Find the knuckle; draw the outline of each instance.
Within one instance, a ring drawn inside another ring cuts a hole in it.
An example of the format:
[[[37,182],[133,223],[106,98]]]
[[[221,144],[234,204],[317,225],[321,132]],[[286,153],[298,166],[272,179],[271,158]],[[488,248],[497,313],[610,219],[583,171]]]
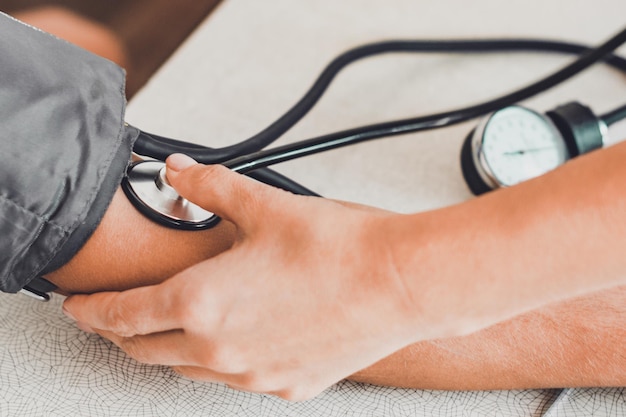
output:
[[[174,313],[177,321],[181,327],[192,334],[199,335],[207,337],[215,333],[219,325],[219,311],[215,311],[216,309],[213,297],[209,294],[201,294],[199,290],[195,295],[191,295],[186,303],[182,304]]]
[[[193,329],[199,329],[202,324],[203,319],[202,314],[199,313],[199,307],[203,305],[203,300],[198,300],[198,294],[194,292],[186,302],[178,305],[180,306],[176,309],[174,313],[177,317],[175,318],[182,324],[184,328]]]
[[[107,322],[110,326],[110,330],[122,337],[130,337],[137,334],[137,329],[132,323],[128,309],[119,303],[114,303],[107,309]]]
[[[142,363],[146,364],[150,364],[149,358],[146,352],[147,352],[139,338],[125,338],[120,341],[120,348],[129,356],[136,361]]]
[[[201,183],[210,183],[218,181],[228,173],[228,168],[218,164],[214,165],[210,165],[202,166],[202,169],[199,169],[194,172],[194,181]]]
[[[231,190],[234,199],[239,202],[240,206],[246,208],[239,213],[241,215],[248,226],[256,225],[255,219],[270,211],[272,204],[268,205],[266,202],[276,200],[272,197],[275,190],[267,186],[255,187],[253,191],[249,187],[241,186]],[[245,179],[245,181],[253,181],[250,179]]]
[[[258,372],[247,372],[241,376],[239,383],[240,386],[247,391],[263,393],[270,392],[276,387],[273,380],[270,376],[262,374]]]
[[[196,363],[203,368],[210,369],[216,371],[221,368],[221,364],[222,364],[221,360],[213,349],[203,351],[200,356],[197,358]]]
[[[179,375],[189,379],[196,380],[202,380],[209,381],[210,379],[205,377],[204,373],[200,372],[197,368],[182,366],[175,366],[171,367],[172,371]]]
[[[233,360],[232,362],[233,353],[228,349],[219,345],[214,345],[203,351],[198,361],[201,367],[213,370],[213,371],[223,373],[230,373],[231,371]]]
[[[228,169],[220,165],[197,165],[184,171],[180,176],[176,176],[173,181],[173,185],[182,195],[190,197],[197,194],[200,190],[210,190],[215,193],[213,184],[222,184],[224,174],[221,169]]]
[[[192,277],[198,276],[202,276],[206,273],[202,269],[201,265],[197,264],[187,269],[185,273],[191,279],[166,282],[165,285],[170,284],[165,290],[172,294],[172,307],[170,311],[176,321],[185,329],[194,331],[203,330],[207,327],[210,311],[206,306],[212,306],[212,301],[211,292],[205,286],[203,282],[200,282]]]

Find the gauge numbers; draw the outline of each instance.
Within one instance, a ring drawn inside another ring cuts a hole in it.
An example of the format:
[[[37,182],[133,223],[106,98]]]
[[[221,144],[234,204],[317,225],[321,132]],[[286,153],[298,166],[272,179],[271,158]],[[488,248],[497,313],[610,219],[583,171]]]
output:
[[[495,180],[503,186],[510,186],[545,173],[564,163],[569,157],[564,140],[552,123],[544,116],[529,109],[518,106],[511,106],[496,112],[491,116],[483,130],[481,152],[482,162]]]

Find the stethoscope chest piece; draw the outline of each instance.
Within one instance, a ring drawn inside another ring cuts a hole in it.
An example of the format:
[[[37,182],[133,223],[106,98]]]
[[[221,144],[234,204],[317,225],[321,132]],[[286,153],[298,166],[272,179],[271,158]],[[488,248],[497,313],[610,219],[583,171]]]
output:
[[[180,196],[167,180],[165,163],[158,161],[142,161],[130,165],[122,182],[122,188],[133,205],[143,214],[160,224],[178,229],[191,230],[200,230],[214,227],[221,219],[213,213],[207,211]]]

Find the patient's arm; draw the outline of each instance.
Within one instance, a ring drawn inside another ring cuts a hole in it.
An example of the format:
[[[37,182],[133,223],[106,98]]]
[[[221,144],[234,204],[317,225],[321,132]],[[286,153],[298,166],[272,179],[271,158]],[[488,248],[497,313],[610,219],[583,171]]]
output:
[[[626,288],[619,288],[550,306],[464,337],[416,344],[406,348],[353,376],[355,380],[386,385],[443,389],[495,389],[541,387],[626,385],[626,360],[622,347],[626,345]],[[119,190],[100,226],[82,250],[63,268],[47,276],[61,291],[70,293],[125,289],[163,281],[177,272],[228,248],[234,239],[234,228],[225,221],[212,230],[197,232],[176,231],[156,225],[137,212]]]
[[[223,220],[215,227],[208,230],[191,232],[171,229],[157,225],[138,212],[131,204],[122,191],[118,189],[102,221],[90,239],[69,263],[45,277],[59,287],[61,293],[89,293],[107,290],[122,290],[161,282],[178,272],[209,257],[213,256],[230,247],[234,239],[234,227]]]
[[[464,337],[418,343],[402,350],[353,376],[354,380],[378,384],[431,389],[493,389],[538,388],[585,386],[624,386],[626,382],[626,287],[618,287],[537,310]]]

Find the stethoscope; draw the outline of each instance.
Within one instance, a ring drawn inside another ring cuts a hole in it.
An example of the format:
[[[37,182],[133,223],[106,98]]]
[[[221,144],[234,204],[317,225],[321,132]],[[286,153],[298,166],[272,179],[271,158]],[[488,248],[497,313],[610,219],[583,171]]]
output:
[[[214,149],[139,131],[133,150],[137,154],[150,159],[130,164],[121,185],[128,198],[141,213],[161,225],[182,230],[202,230],[215,226],[220,220],[217,216],[182,198],[168,182],[164,160],[172,153],[184,153],[205,164],[220,164],[265,183],[302,195],[320,196],[314,192],[267,167],[271,165],[361,142],[413,132],[441,128],[485,116],[476,128],[472,130],[463,143],[460,158],[463,175],[471,191],[477,195],[499,188],[510,186],[545,173],[572,158],[603,146],[608,126],[626,117],[626,104],[599,117],[587,107],[577,102],[568,103],[544,114],[514,104],[552,88],[601,60],[626,74],[626,59],[611,53],[626,41],[626,28],[595,49],[567,42],[536,40],[457,40],[435,41],[392,41],[369,44],[349,50],[336,58],[325,68],[313,85],[296,104],[272,124],[254,136],[235,145]],[[505,51],[536,51],[580,54],[579,58],[556,72],[526,87],[492,100],[452,111],[358,127],[265,150],[272,143],[304,117],[320,98],[338,72],[349,64],[366,57],[387,53],[411,52],[434,53],[472,53]],[[20,292],[43,301],[48,300],[55,286],[39,276]]]
[[[610,53],[626,41],[626,28],[595,49],[572,43],[540,40],[462,40],[433,41],[392,41],[369,44],[352,49],[338,56],[325,68],[308,92],[290,109],[272,124],[254,136],[237,144],[215,149],[163,137],[141,131],[134,146],[134,153],[154,159],[130,164],[121,186],[135,207],[150,219],[169,227],[188,230],[199,230],[212,227],[220,221],[218,217],[180,197],[168,182],[163,161],[172,153],[184,153],[205,164],[222,164],[237,172],[297,194],[319,196],[314,192],[267,167],[274,164],[366,141],[408,133],[445,127],[487,115],[466,139],[461,150],[461,163],[463,175],[471,191],[477,195],[499,188],[513,185],[544,173],[579,155],[603,146],[608,126],[626,117],[626,105],[598,117],[588,107],[576,102],[569,103],[543,114],[514,104],[555,86],[601,60],[626,73],[626,59]],[[519,90],[483,103],[446,112],[359,127],[264,150],[302,118],[314,106],[340,70],[359,59],[385,53],[413,52],[432,53],[472,53],[505,51],[536,51],[580,54],[579,58],[552,74]]]

